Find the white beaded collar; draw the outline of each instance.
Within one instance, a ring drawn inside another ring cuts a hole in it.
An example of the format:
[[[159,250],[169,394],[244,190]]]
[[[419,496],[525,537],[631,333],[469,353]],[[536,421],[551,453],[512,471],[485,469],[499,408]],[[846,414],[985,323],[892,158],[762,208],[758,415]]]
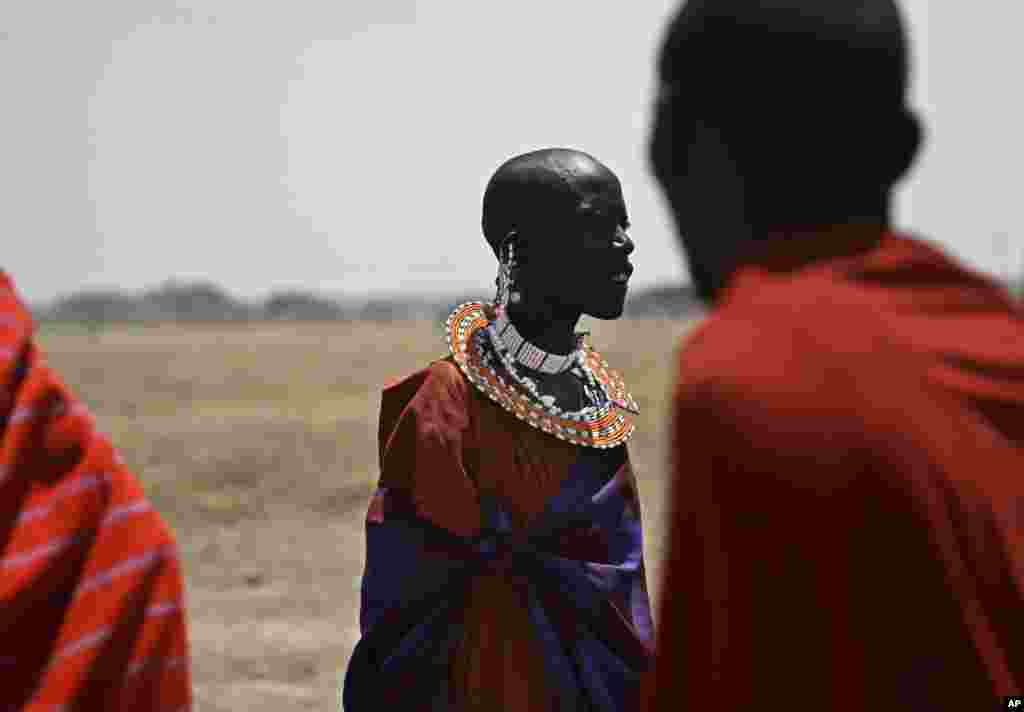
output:
[[[529,342],[520,334],[514,325],[508,318],[503,310],[498,310],[494,324],[494,332],[500,340],[505,348],[517,362],[530,369],[552,375],[563,373],[573,367],[580,359],[580,352],[579,347],[571,353],[567,355],[552,354]]]

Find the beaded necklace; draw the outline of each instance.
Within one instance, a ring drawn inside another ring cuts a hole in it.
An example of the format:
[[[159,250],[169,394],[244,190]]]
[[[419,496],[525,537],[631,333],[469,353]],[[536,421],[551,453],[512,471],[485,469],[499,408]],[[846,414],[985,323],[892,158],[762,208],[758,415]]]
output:
[[[576,347],[573,352],[567,355],[558,355],[549,353],[526,340],[508,318],[504,306],[496,305],[496,318],[488,327],[496,346],[500,344],[517,362],[530,369],[552,375],[562,373],[573,367],[579,360],[582,335],[577,334]]]
[[[500,358],[505,371],[514,381],[524,388],[540,403],[548,414],[558,416],[563,415],[573,420],[578,420],[611,400],[607,392],[592,373],[583,354],[584,336],[578,334],[576,338],[576,349],[567,356],[553,355],[526,341],[507,318],[504,308],[499,305],[496,309],[496,318],[490,322],[486,328],[491,348]],[[548,373],[560,373],[573,368],[575,375],[586,379],[584,388],[593,404],[577,411],[566,411],[556,404],[556,398],[551,395],[541,395],[536,381],[528,376],[520,374],[517,363],[531,369]],[[544,363],[554,363],[555,371],[543,371]]]
[[[636,430],[631,415],[638,413],[638,406],[618,374],[578,334],[576,350],[567,357],[555,355],[555,359],[569,359],[569,368],[583,380],[591,404],[579,410],[566,410],[557,405],[555,396],[541,394],[534,379],[520,373],[514,354],[498,329],[504,327],[501,308],[477,302],[462,304],[453,311],[446,322],[445,339],[453,358],[470,381],[493,401],[532,426],[574,444],[598,448],[611,448],[625,443]]]

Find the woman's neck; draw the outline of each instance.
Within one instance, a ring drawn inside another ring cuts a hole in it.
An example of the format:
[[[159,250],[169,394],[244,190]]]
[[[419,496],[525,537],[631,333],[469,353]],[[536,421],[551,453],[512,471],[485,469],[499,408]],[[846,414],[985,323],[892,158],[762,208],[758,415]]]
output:
[[[539,311],[527,309],[520,305],[509,304],[506,311],[509,319],[522,337],[528,342],[549,353],[560,355],[568,355],[576,349],[577,340],[575,331],[580,315],[558,317]]]

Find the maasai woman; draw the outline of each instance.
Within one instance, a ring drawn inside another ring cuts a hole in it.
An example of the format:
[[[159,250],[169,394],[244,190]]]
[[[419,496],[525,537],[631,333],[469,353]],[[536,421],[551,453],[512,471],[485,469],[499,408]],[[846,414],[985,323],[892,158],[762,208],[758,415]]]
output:
[[[483,231],[500,262],[495,304],[469,303],[456,308],[444,326],[450,355],[383,391],[379,435],[381,479],[367,516],[367,560],[362,589],[361,626],[363,636],[350,661],[343,691],[343,709],[448,710],[524,711],[625,710],[650,657],[651,621],[645,581],[639,504],[625,444],[634,430],[635,402],[620,377],[574,328],[581,314],[613,320],[622,314],[634,247],[618,178],[588,154],[566,149],[549,149],[518,156],[502,165],[488,184],[483,201]]]

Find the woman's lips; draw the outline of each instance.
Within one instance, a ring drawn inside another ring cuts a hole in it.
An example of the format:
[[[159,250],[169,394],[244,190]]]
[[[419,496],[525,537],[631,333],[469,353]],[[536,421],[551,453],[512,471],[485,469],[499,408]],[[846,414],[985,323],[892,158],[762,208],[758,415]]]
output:
[[[634,270],[632,265],[627,264],[626,266],[610,275],[611,280],[619,284],[624,284],[628,282]]]

